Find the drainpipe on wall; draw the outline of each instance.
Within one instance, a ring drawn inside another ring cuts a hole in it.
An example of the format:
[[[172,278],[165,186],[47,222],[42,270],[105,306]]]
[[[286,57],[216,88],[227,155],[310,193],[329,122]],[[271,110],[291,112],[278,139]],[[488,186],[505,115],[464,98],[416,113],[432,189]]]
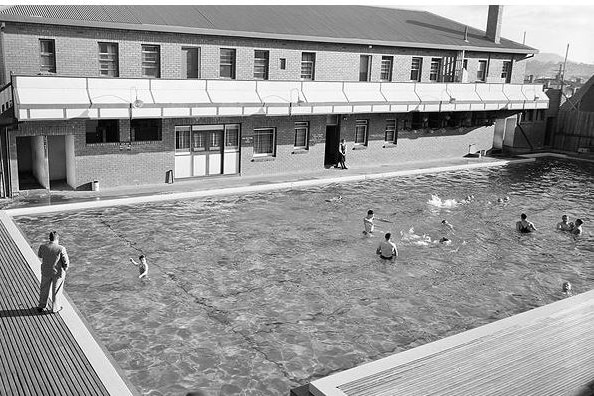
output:
[[[6,84],[6,67],[5,44],[4,40],[5,32],[5,26],[6,28],[5,22],[1,22],[0,25],[0,50],[1,50],[0,54],[2,61],[2,67],[0,67],[0,85],[3,86]]]

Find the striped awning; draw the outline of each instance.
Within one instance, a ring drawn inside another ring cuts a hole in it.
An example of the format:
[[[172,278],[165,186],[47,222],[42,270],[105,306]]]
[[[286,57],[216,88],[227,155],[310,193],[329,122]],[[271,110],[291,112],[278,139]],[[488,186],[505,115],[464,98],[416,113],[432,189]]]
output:
[[[548,98],[540,85],[493,84],[485,83],[428,83],[281,81],[189,80],[97,78],[54,77],[45,76],[13,76],[15,118],[19,120],[39,120],[83,118],[97,119],[120,118],[165,118],[182,117],[267,115],[377,113],[420,111],[427,112],[473,111],[507,109],[515,110],[548,108]]]

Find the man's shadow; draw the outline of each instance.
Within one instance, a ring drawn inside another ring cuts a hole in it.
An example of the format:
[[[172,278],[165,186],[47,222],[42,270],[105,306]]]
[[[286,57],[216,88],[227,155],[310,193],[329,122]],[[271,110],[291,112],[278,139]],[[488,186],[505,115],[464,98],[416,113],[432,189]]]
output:
[[[36,316],[41,315],[44,313],[39,313],[37,309],[37,307],[29,307],[31,308],[12,309],[0,310],[0,318],[7,317],[32,316]]]

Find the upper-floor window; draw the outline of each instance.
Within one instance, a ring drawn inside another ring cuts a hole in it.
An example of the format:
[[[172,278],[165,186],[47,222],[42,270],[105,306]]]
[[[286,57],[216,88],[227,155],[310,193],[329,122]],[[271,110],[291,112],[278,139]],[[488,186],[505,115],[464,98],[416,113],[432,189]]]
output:
[[[512,62],[510,61],[504,61],[503,64],[502,69],[501,78],[504,79],[505,83],[510,83],[511,81],[512,67]]]
[[[162,141],[162,119],[132,119],[131,122],[131,135],[132,141]]]
[[[254,137],[253,142],[254,156],[275,156],[275,148],[276,128],[260,128],[254,130]]]
[[[395,120],[386,120],[385,138],[385,142],[396,143],[397,141],[397,120],[393,119]]]
[[[360,66],[359,81],[370,81],[371,63],[371,56],[369,55],[361,55],[360,58]]]
[[[182,47],[182,70],[181,74],[182,78],[193,79],[199,78],[200,74],[200,48],[196,47]]]
[[[393,57],[394,56],[382,56],[381,66],[380,79],[382,81],[392,81],[393,58]]]
[[[440,81],[441,78],[442,60],[441,58],[432,58],[431,61],[430,69],[430,73],[429,77],[430,81]]]
[[[268,80],[269,70],[269,51],[261,50],[255,50],[254,55],[254,79],[263,80]]]
[[[220,78],[236,79],[236,50],[234,49],[220,48]]]
[[[424,60],[420,57],[413,57],[412,59],[411,70],[410,79],[413,81],[421,81],[422,64],[422,60]]]
[[[286,58],[280,58],[279,61],[279,67],[281,70],[285,70],[286,68]]]
[[[308,148],[309,124],[309,122],[295,122],[295,139],[294,146],[295,148],[306,149]]]
[[[301,72],[301,80],[315,80],[315,53],[304,52],[302,53]]]
[[[40,39],[40,71],[45,72],[56,73],[55,43],[55,40],[51,39]]]
[[[355,131],[355,138],[354,143],[357,145],[367,145],[368,131],[368,120],[356,120]]]
[[[102,76],[115,77],[119,77],[118,54],[118,43],[102,43],[98,43],[99,49],[99,74]]]
[[[479,60],[478,62],[477,75],[476,79],[479,81],[486,81],[487,71],[487,61],[485,60]]]
[[[142,45],[142,77],[155,78],[160,78],[160,47],[157,45]]]

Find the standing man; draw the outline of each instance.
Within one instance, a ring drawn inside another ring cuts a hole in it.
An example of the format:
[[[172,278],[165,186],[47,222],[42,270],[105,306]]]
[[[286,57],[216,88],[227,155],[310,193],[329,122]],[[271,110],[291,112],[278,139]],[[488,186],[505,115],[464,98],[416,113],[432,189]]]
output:
[[[59,237],[57,231],[51,231],[49,234],[49,242],[40,246],[38,252],[38,257],[42,260],[41,267],[41,279],[39,304],[37,309],[40,314],[46,309],[49,292],[51,286],[52,296],[52,313],[58,313],[62,308],[60,302],[66,271],[69,265],[69,259],[67,253],[66,248],[59,244]]]
[[[339,162],[342,169],[348,169],[345,164],[347,147],[345,139],[341,139],[341,141],[339,147]]]
[[[381,241],[375,253],[379,255],[381,259],[390,260],[398,257],[398,251],[396,246],[391,240],[391,233],[385,233],[385,240]]]

